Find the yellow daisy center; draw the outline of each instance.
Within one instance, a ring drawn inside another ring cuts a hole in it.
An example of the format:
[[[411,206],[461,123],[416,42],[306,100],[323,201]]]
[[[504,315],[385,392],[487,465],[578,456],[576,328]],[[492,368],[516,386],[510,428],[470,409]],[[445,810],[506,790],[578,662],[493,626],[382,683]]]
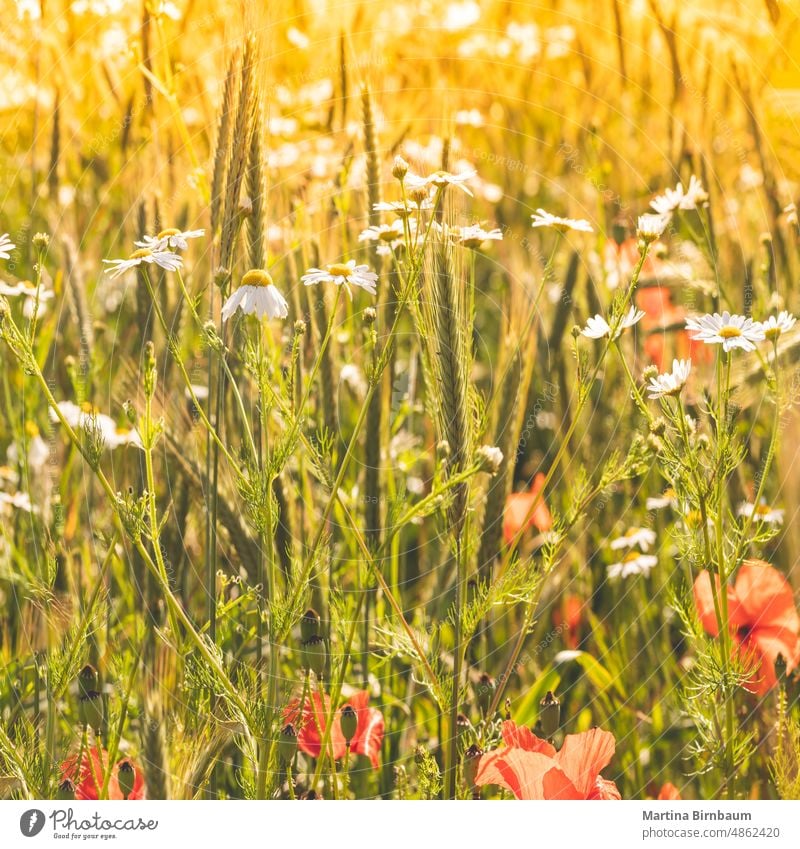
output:
[[[352,272],[352,268],[348,264],[342,263],[337,263],[327,266],[328,273],[333,276],[338,276],[349,277]]]
[[[763,516],[768,514],[772,511],[768,504],[759,504],[755,509],[755,513],[760,516]]]
[[[130,255],[130,259],[134,260],[137,259],[142,259],[148,256],[152,255],[152,251],[147,248],[141,248],[134,252]]]
[[[80,406],[81,411],[87,414],[91,415],[95,415],[99,413],[98,408],[88,402],[83,402]]]
[[[157,234],[157,239],[162,239],[177,235],[181,232],[176,228],[168,228],[161,231]]]
[[[639,552],[633,551],[627,554],[624,558],[623,562],[627,563],[635,561],[639,558],[640,555]]]
[[[29,420],[25,422],[25,428],[26,434],[30,437],[35,437],[39,435],[39,429],[35,422]]]
[[[251,269],[243,275],[241,282],[241,286],[246,286],[265,287],[274,284],[270,274],[265,269]]]
[[[738,337],[742,335],[742,331],[739,328],[729,325],[722,327],[719,331],[719,336],[725,339],[734,338]]]

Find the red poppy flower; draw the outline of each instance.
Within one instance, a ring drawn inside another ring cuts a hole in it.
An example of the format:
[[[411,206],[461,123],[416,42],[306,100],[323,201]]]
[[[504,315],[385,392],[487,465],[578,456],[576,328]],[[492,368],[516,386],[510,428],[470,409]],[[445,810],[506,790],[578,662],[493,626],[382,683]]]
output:
[[[319,757],[326,725],[326,720],[330,710],[330,698],[325,696],[324,706],[319,692],[306,698],[302,718],[299,717],[300,709],[299,699],[293,699],[284,711],[284,720],[294,725],[297,731],[298,745],[301,751],[313,757]],[[348,701],[356,712],[358,720],[356,733],[351,741],[351,752],[369,757],[373,767],[377,768],[380,762],[379,755],[384,733],[384,720],[381,712],[377,709],[368,707],[369,693],[365,690],[356,692]],[[335,712],[330,740],[334,758],[338,760],[344,756],[346,751],[346,741],[341,729],[341,708]]]
[[[527,527],[534,527],[543,532],[548,531],[552,526],[552,517],[543,498],[539,499],[531,514],[531,508],[542,490],[546,476],[541,472],[536,474],[530,492],[513,493],[508,496],[505,506],[503,526],[503,531],[505,542],[509,545],[527,522]]]
[[[662,372],[669,361],[667,354],[667,332],[674,332],[672,358],[689,358],[696,365],[713,361],[714,353],[712,347],[690,337],[684,326],[686,311],[683,307],[673,304],[670,290],[659,286],[642,289],[637,294],[637,306],[646,313],[641,323],[643,331],[648,331],[644,344],[644,349],[651,362]]]
[[[105,773],[108,767],[108,752],[96,746],[82,753],[80,771],[78,767],[78,753],[70,757],[61,764],[61,781],[69,779],[75,784],[75,798],[79,800],[98,800],[101,792]],[[129,800],[141,800],[146,798],[146,786],[141,769],[131,761],[134,767],[135,775],[133,788],[128,797]],[[124,796],[119,785],[117,774],[120,764],[129,759],[123,758],[113,766],[108,786],[108,798],[112,800],[123,800]]]
[[[753,671],[745,689],[758,695],[765,695],[777,682],[774,664],[779,653],[786,659],[788,671],[800,663],[800,620],[795,605],[791,587],[781,573],[770,565],[761,560],[748,560],[740,567],[734,585],[727,588],[729,622],[736,649]],[[713,636],[718,636],[718,628],[714,609],[711,578],[707,571],[702,571],[694,582],[694,595],[700,621],[707,632]],[[718,590],[720,578],[713,576]]]
[[[502,730],[505,747],[489,752],[481,757],[475,780],[477,786],[492,784],[507,788],[517,799],[532,800],[556,800],[621,799],[620,794],[614,782],[602,778],[599,773],[610,761],[616,748],[613,734],[596,728],[579,734],[566,736],[560,750],[556,750],[551,744],[535,736],[529,729],[517,726],[511,721],[505,721]]]
[[[577,595],[565,595],[562,599],[561,604],[553,609],[553,624],[559,631],[564,633],[565,644],[571,649],[576,649],[580,642],[580,633],[583,620],[583,602]]]
[[[678,789],[674,784],[667,782],[662,787],[657,798],[659,800],[667,800],[672,801],[677,800],[681,800],[681,795]]]

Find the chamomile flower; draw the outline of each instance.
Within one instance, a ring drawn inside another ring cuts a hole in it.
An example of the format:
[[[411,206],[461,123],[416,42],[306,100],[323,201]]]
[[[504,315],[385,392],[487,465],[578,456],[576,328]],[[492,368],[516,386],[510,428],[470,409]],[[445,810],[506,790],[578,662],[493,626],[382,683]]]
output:
[[[41,285],[37,288],[32,282],[25,280],[12,285],[0,281],[0,294],[9,297],[20,297],[24,298],[23,307],[23,315],[28,319],[33,319],[35,310],[39,316],[44,312],[46,303],[54,298],[54,292]]]
[[[475,224],[457,228],[453,234],[457,241],[465,247],[475,249],[479,249],[485,242],[492,241],[501,241],[503,238],[503,232],[498,228],[486,231],[479,225]]]
[[[18,491],[11,494],[0,491],[0,507],[7,506],[30,513],[34,513],[38,512],[38,508],[32,504],[29,494],[26,492]]]
[[[701,182],[696,176],[692,175],[687,189],[685,191],[682,182],[678,183],[675,189],[666,189],[663,195],[659,195],[651,201],[651,208],[660,215],[671,216],[676,209],[687,210],[696,209],[698,204],[705,202],[708,198],[707,192],[703,188]]]
[[[669,216],[661,214],[651,214],[647,213],[638,217],[637,226],[637,237],[648,243],[654,242],[662,236],[669,222]]]
[[[335,263],[327,265],[323,268],[311,268],[301,277],[301,281],[307,286],[329,282],[338,285],[344,285],[350,297],[352,298],[351,286],[357,286],[375,296],[378,276],[375,272],[370,271],[367,265],[356,265],[355,259],[345,263]]]
[[[638,546],[644,551],[649,550],[650,546],[655,543],[656,537],[655,532],[648,528],[632,527],[626,531],[624,535],[610,542],[610,548],[613,550],[619,550]]]
[[[143,263],[156,265],[168,271],[174,271],[182,267],[183,263],[182,258],[174,252],[143,247],[138,249],[127,259],[102,260],[111,267],[105,269],[112,279],[118,277],[130,269],[137,267]]]
[[[600,314],[588,319],[586,327],[581,331],[582,335],[594,339],[601,339],[611,334],[611,328],[607,321]],[[636,324],[645,314],[643,310],[638,310],[632,305],[615,332],[614,339],[618,339],[623,330]]]
[[[5,259],[10,259],[11,256],[10,252],[16,248],[16,245],[10,241],[8,233],[0,235],[0,258]]]
[[[753,351],[756,347],[756,343],[764,340],[765,336],[762,325],[748,317],[732,314],[726,311],[721,314],[716,313],[688,319],[686,323],[687,330],[695,331],[694,339],[709,344],[721,344],[725,352],[729,352],[735,348],[740,348],[746,351]]]
[[[143,444],[139,433],[136,429],[118,426],[115,420],[109,416],[100,412],[97,408],[87,402],[79,405],[69,401],[61,401],[57,406],[67,424],[74,429],[81,429],[91,432],[95,432],[101,437],[105,447],[112,450],[120,446],[133,445],[139,448],[143,448]],[[60,421],[55,411],[50,410],[50,419],[55,423]]]
[[[540,207],[532,216],[532,227],[536,228],[541,227],[546,227],[551,228],[563,233],[569,230],[591,233],[593,229],[591,225],[587,220],[566,218],[553,215]]]
[[[691,360],[681,360],[673,359],[672,372],[660,374],[650,379],[647,389],[650,400],[671,396],[675,396],[680,393],[687,381],[691,370]]]
[[[646,510],[654,510],[663,509],[668,507],[674,509],[678,507],[678,501],[675,493],[672,488],[667,488],[661,496],[649,497],[646,500]]]
[[[423,198],[419,203],[408,201],[395,201],[381,202],[373,204],[373,209],[378,212],[390,212],[402,218],[408,217],[419,210],[427,211],[433,208],[433,202],[428,198]]]
[[[379,255],[389,255],[395,249],[404,243],[405,235],[404,224],[402,218],[397,218],[390,224],[373,225],[362,231],[359,235],[359,242],[377,242],[376,251]],[[408,223],[411,234],[413,235],[415,222],[412,218]]]
[[[175,228],[167,228],[158,233],[156,237],[144,236],[141,241],[133,242],[137,247],[150,249],[154,251],[166,251],[172,249],[186,250],[188,247],[188,239],[203,237],[205,233],[204,229],[185,231],[181,231]]]
[[[761,323],[761,327],[764,333],[765,338],[770,341],[776,341],[781,335],[790,331],[794,326],[796,322],[796,318],[786,310],[780,312],[777,316],[771,316],[765,321]]]
[[[785,510],[771,507],[762,499],[758,506],[748,502],[744,502],[740,504],[737,510],[738,517],[751,518],[758,522],[774,525],[779,525],[783,524]]]
[[[622,561],[609,565],[607,572],[609,579],[625,578],[638,575],[649,575],[650,570],[657,564],[657,558],[652,555],[642,554],[638,552],[630,552],[624,557]]]
[[[274,284],[270,275],[265,269],[251,269],[243,275],[240,285],[227,299],[222,308],[221,314],[222,320],[226,321],[238,310],[245,314],[255,314],[259,320],[265,317],[269,319],[284,318],[288,315],[288,304],[286,300]]]
[[[440,190],[448,186],[453,186],[461,190],[471,197],[473,193],[466,184],[466,181],[476,176],[476,171],[472,170],[465,171],[455,175],[443,170],[439,170],[425,177],[418,176],[410,172],[405,176],[405,186],[410,189],[422,189],[432,186]]]

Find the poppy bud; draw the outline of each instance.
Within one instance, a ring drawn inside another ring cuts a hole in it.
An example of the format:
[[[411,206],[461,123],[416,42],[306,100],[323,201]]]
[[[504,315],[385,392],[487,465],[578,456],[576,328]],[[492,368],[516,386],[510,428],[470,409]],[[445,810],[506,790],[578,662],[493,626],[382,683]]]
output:
[[[493,680],[487,673],[481,674],[475,691],[477,707],[482,716],[486,717],[488,714],[495,688]]]
[[[102,695],[98,692],[94,691],[89,691],[85,696],[81,696],[79,700],[79,717],[82,724],[96,730],[102,726],[104,712]]]
[[[78,675],[78,681],[79,697],[87,696],[90,692],[98,691],[99,679],[97,671],[92,665],[88,664],[81,669]]]
[[[560,703],[551,691],[548,691],[540,703],[539,723],[543,734],[548,740],[554,736],[560,725]]]
[[[315,637],[319,636],[321,621],[319,614],[313,608],[309,608],[303,615],[300,621],[301,641],[304,643]]]
[[[479,792],[475,784],[475,780],[483,751],[478,745],[473,744],[465,751],[463,761],[463,776],[468,788],[473,795]]]
[[[505,720],[511,720],[511,700],[507,697],[504,704],[505,710],[505,717],[504,715]]]
[[[357,714],[352,705],[346,704],[342,709],[341,713],[340,724],[341,730],[348,746],[355,735],[357,730],[358,720]]]
[[[460,740],[463,740],[465,736],[472,728],[471,724],[467,716],[462,713],[458,713],[456,720],[456,727],[457,735]]]
[[[775,672],[777,680],[781,687],[785,689],[787,678],[787,663],[786,659],[782,653],[778,653],[774,663]]]
[[[296,730],[292,724],[288,724],[282,728],[280,734],[278,744],[278,753],[281,761],[288,766],[293,760],[297,750],[298,743]]]
[[[301,644],[301,655],[303,666],[307,669],[313,671],[317,676],[321,676],[324,672],[327,659],[327,654],[325,642],[323,638],[319,636],[313,636]]]
[[[57,793],[57,800],[66,801],[71,801],[75,799],[75,785],[69,778],[65,778],[58,786]]]
[[[124,799],[128,799],[133,790],[136,776],[135,770],[132,763],[128,760],[122,760],[119,764],[117,772],[118,783]]]

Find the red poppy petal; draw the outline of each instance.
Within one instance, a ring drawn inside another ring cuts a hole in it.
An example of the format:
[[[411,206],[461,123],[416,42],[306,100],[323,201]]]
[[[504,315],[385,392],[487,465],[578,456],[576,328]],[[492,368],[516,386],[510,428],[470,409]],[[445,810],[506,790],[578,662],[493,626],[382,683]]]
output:
[[[615,740],[613,734],[598,728],[573,735],[566,735],[562,747],[555,757],[557,763],[574,784],[579,793],[585,798],[589,795],[601,770],[610,762],[615,750]]]
[[[621,795],[614,781],[608,780],[598,776],[595,783],[595,786],[587,798],[590,800],[621,800]]]
[[[556,752],[555,748],[548,742],[539,738],[528,728],[524,726],[519,726],[511,720],[506,720],[502,726],[502,735],[506,746],[518,748],[527,751],[543,753],[549,757],[554,757]]]
[[[740,624],[758,627],[770,627],[787,629],[796,634],[800,633],[800,620],[795,605],[791,586],[779,571],[764,561],[756,560],[748,560],[740,568],[735,581],[736,593],[747,620]]]
[[[491,784],[503,787],[513,793],[516,798],[522,800],[541,800],[546,798],[544,788],[544,777],[555,768],[553,759],[538,752],[532,752],[517,748],[508,747],[482,756],[476,776],[476,784],[480,786]]]
[[[659,800],[680,800],[681,796],[679,790],[674,784],[667,782],[662,787],[657,798]]]

